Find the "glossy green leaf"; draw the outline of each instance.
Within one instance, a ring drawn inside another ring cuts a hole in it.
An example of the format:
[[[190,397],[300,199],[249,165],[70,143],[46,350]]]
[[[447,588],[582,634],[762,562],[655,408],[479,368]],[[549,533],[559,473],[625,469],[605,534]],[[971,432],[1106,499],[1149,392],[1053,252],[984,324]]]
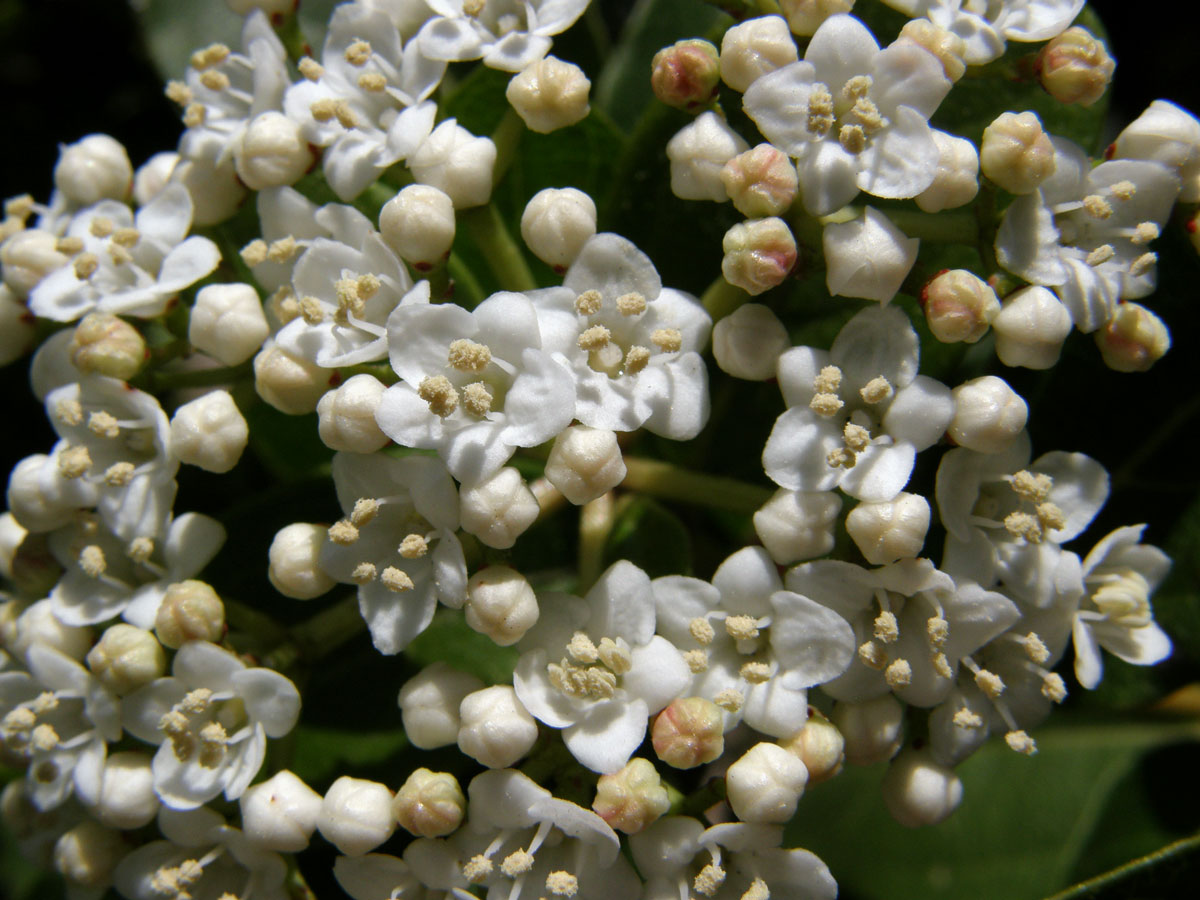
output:
[[[384,764],[408,747],[408,740],[400,724],[398,709],[395,713],[396,725],[390,729],[364,732],[302,724],[294,731],[293,753],[290,765],[292,771],[311,785],[327,785],[342,774],[355,773]]]
[[[619,513],[605,549],[605,561],[607,565],[622,559],[627,559],[644,569],[652,578],[672,574],[690,574],[692,570],[690,534],[687,528],[675,513],[648,497],[637,497]]]
[[[476,676],[488,684],[510,683],[518,654],[514,648],[497,646],[491,639],[471,629],[467,624],[461,612],[440,608],[432,624],[406,649],[405,656],[409,662],[422,667],[441,660],[456,668]]]

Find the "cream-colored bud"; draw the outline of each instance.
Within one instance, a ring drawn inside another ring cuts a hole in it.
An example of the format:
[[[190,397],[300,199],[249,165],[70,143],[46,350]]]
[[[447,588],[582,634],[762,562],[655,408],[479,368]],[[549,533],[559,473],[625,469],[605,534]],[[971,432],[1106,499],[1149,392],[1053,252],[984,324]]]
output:
[[[1074,26],[1051,39],[1040,51],[1037,58],[1038,75],[1043,88],[1060,103],[1078,103],[1083,106],[1091,106],[1102,97],[1113,76],[1115,65],[1104,44],[1083,27]]]
[[[496,685],[471,693],[465,697],[460,705],[460,726],[456,741],[462,752],[489,768],[505,768],[513,765],[532,749],[537,737],[538,730],[536,722],[521,703],[512,687],[507,685]]]
[[[679,41],[658,51],[651,62],[651,85],[655,95],[661,102],[678,109],[694,112],[706,107],[716,96],[720,79],[719,53],[715,45],[702,39],[690,39]]]
[[[279,411],[291,415],[303,415],[315,410],[320,399],[329,386],[329,372],[304,358],[290,354],[270,341],[261,350],[254,358],[255,388],[261,398]]]
[[[590,110],[589,101],[590,81],[578,66],[551,56],[547,56],[527,66],[511,79],[506,90],[506,98],[530,130],[545,134],[577,123],[585,118]]]
[[[1054,148],[1037,115],[1032,112],[1015,113],[1005,112],[998,117],[984,130],[980,152],[980,165],[984,175],[1005,190],[1015,194],[1026,194],[1032,192],[1055,171]]]
[[[466,800],[457,779],[449,772],[435,772],[423,767],[412,772],[394,797],[392,804],[393,815],[402,828],[417,837],[432,838],[443,837],[455,831],[463,821],[466,809]]]
[[[912,828],[937,824],[945,820],[961,803],[963,791],[962,783],[951,768],[939,764],[928,750],[907,750],[893,761],[883,779],[882,788],[884,801],[893,817],[904,826]]]
[[[140,370],[146,358],[146,345],[140,333],[130,324],[117,316],[101,312],[90,312],[82,319],[75,328],[68,350],[72,362],[80,372],[101,374],[124,380],[130,378]]]
[[[921,495],[902,492],[890,501],[858,504],[846,517],[846,529],[866,560],[873,565],[886,565],[901,559],[914,558],[921,552],[930,522],[930,508],[927,500]]]
[[[190,316],[188,338],[195,347],[227,366],[238,365],[257,353],[271,332],[257,291],[247,283],[211,284],[198,291]]]
[[[854,7],[855,0],[780,0],[779,7],[786,18],[791,31],[798,36],[812,36],[824,21],[834,14],[847,13]]]
[[[1169,330],[1163,321],[1146,307],[1132,302],[1122,302],[1117,307],[1112,319],[1104,326],[1095,332],[1095,339],[1105,363],[1109,368],[1122,372],[1146,371],[1169,350],[1171,343]]]
[[[102,774],[99,794],[91,811],[105,825],[124,830],[143,827],[153,820],[161,806],[154,788],[150,754],[137,751],[125,751],[112,754],[106,758]]]
[[[934,130],[932,135],[940,153],[933,182],[914,199],[923,211],[932,213],[963,206],[973,200],[978,192],[979,156],[975,146],[971,141]]]
[[[626,469],[615,432],[578,425],[566,429],[558,435],[553,444],[545,468],[545,476],[572,504],[581,505],[595,499],[620,484],[626,475]]]
[[[102,134],[91,134],[71,145],[63,147],[54,170],[55,185],[72,204],[81,207],[92,205],[104,199],[123,200],[129,195],[133,177],[133,168],[124,146],[112,137]]]
[[[317,597],[331,589],[336,582],[321,569],[319,562],[320,551],[326,540],[328,529],[321,525],[297,522],[284,527],[277,532],[268,551],[269,560],[268,577],[274,587],[281,593],[291,598],[305,600]]]
[[[831,719],[845,739],[845,759],[853,765],[869,765],[889,759],[897,752],[901,745],[904,716],[904,706],[889,693],[869,700],[853,703],[839,702],[834,705]]]
[[[162,676],[166,669],[165,655],[161,644],[151,632],[126,624],[116,624],[106,630],[99,641],[88,653],[86,659],[88,667],[101,683],[118,695],[124,695]]]
[[[727,30],[722,38],[720,58],[720,72],[722,80],[736,91],[744,93],[757,78],[798,60],[798,52],[787,23],[781,16],[764,16],[750,19]]]
[[[670,163],[671,188],[676,197],[688,200],[709,200],[723,203],[728,197],[721,176],[722,169],[727,162],[749,148],[745,141],[727,125],[724,119],[713,112],[707,110],[674,135],[667,144],[666,150]]]
[[[404,730],[410,742],[418,748],[428,750],[456,743],[461,722],[459,713],[462,700],[470,694],[483,689],[483,683],[476,677],[452,668],[444,662],[436,662],[425,668],[402,686],[398,699]]]
[[[92,645],[94,636],[91,628],[84,626],[70,626],[62,624],[54,613],[50,599],[46,598],[35,602],[19,612],[15,624],[15,634],[5,641],[8,652],[19,659],[26,659],[28,651],[33,644],[45,644],[76,660],[82,660]]]
[[[749,218],[757,218],[781,215],[789,209],[798,191],[798,177],[795,167],[788,156],[771,145],[763,143],[736,156],[725,164],[721,172],[721,178],[729,198],[737,210]]]
[[[475,136],[450,119],[439,124],[408,160],[408,166],[417,182],[438,188],[450,197],[456,210],[482,205],[488,201],[493,185],[493,171],[497,153],[495,145],[489,138]]]
[[[658,758],[674,768],[689,769],[716,760],[724,750],[724,714],[713,702],[701,697],[688,697],[674,700],[656,717],[651,730],[652,744]]]
[[[392,793],[384,784],[343,775],[335,781],[324,796],[316,822],[316,829],[340,851],[348,856],[362,856],[386,841],[396,828],[391,808]]]
[[[299,852],[308,846],[322,809],[322,797],[301,779],[288,770],[281,770],[269,779],[247,789],[239,799],[243,833],[254,846],[280,852]]]
[[[387,387],[374,376],[363,373],[351,377],[335,389],[325,393],[318,402],[317,411],[319,416],[318,433],[323,443],[333,450],[357,453],[373,453],[387,444],[389,439],[378,426],[374,414]]]
[[[796,262],[797,250],[794,238],[786,223],[781,218],[771,217],[763,219],[755,219],[734,225],[725,234],[722,244],[723,249],[722,272],[727,281],[753,295],[758,295],[783,282],[791,271]]]
[[[804,764],[808,774],[808,784],[815,784],[833,777],[843,768],[845,741],[840,731],[821,713],[810,707],[808,720],[802,728],[787,738],[779,741],[780,746],[797,756]]]
[[[384,241],[402,258],[420,269],[428,269],[448,256],[455,237],[456,227],[454,205],[449,195],[436,187],[422,184],[413,184],[405,187],[383,206],[379,218],[379,228]]]
[[[843,503],[836,492],[804,492],[779,489],[753,516],[754,530],[774,561],[780,565],[823,556],[832,550],[835,542],[834,527]]]
[[[597,213],[595,203],[588,194],[573,188],[546,188],[534,195],[523,210],[520,226],[522,238],[533,254],[559,272],[564,272],[576,258],[587,240],[596,233]]]
[[[118,831],[91,820],[84,820],[59,837],[54,846],[53,856],[54,868],[70,885],[93,890],[102,889],[110,884],[113,871],[120,860],[128,853],[129,849]]]
[[[974,343],[984,336],[1001,307],[994,290],[985,282],[967,270],[957,269],[942,272],[929,282],[921,296],[926,319],[931,331],[938,340],[947,343],[959,342]]]
[[[965,74],[966,66],[964,59],[966,48],[964,40],[956,34],[935,24],[927,18],[909,20],[902,28],[897,42],[908,42],[918,46],[935,56],[942,65],[945,76],[952,82],[956,82]]]
[[[601,775],[598,781],[592,809],[599,815],[615,830],[628,834],[638,833],[665,814],[670,808],[669,795],[654,765],[648,760],[641,757],[633,757],[623,768],[612,774]]]
[[[246,186],[257,191],[273,187],[292,185],[303,176],[313,164],[314,157],[299,125],[281,112],[271,110],[258,114],[244,129],[235,154],[235,165],[238,175]]]
[[[25,298],[45,276],[69,263],[69,257],[58,249],[60,239],[52,233],[36,229],[27,229],[16,233],[0,244],[0,266],[2,266],[4,283],[20,298]]]
[[[502,565],[492,565],[479,570],[468,581],[464,612],[467,624],[476,631],[486,635],[500,646],[512,646],[537,622],[539,611],[536,596],[528,581],[518,571]]]
[[[179,160],[179,155],[172,151],[164,151],[155,154],[139,167],[135,173],[133,181],[133,197],[138,208],[147,205],[158,195],[168,182],[173,171]]]
[[[170,420],[169,447],[170,453],[182,462],[215,473],[227,473],[237,464],[248,442],[249,428],[228,390],[216,389],[179,407]]]
[[[155,619],[155,633],[162,645],[175,650],[190,640],[215,642],[223,636],[225,628],[224,604],[214,589],[206,583],[198,580],[186,580],[171,585],[167,588]]]
[[[540,511],[537,500],[515,468],[505,466],[488,478],[460,491],[461,526],[465,531],[476,536],[487,546],[499,549],[506,549],[513,546],[518,538],[536,519]]]
[[[765,381],[775,377],[777,357],[790,346],[790,338],[784,325],[768,306],[748,302],[717,322],[713,327],[712,340],[713,354],[719,367],[730,376],[753,381]]]
[[[754,746],[730,766],[726,774],[727,798],[735,814],[744,822],[771,824],[781,824],[791,820],[808,780],[808,772],[803,762],[795,755],[774,743],[762,742]]]
[[[233,159],[231,154],[218,162],[206,156],[189,157],[185,156],[179,161],[172,173],[172,179],[185,185],[193,203],[193,226],[203,226],[219,224],[235,214],[246,195],[246,189],[237,177]]]
[[[1018,291],[1005,300],[1001,310],[993,320],[992,327],[995,333],[997,355],[1004,365],[1040,369],[1050,368],[1057,362],[1064,342],[1072,327],[1070,313],[1052,291],[1040,286],[1031,286]]]
[[[5,366],[18,359],[31,349],[36,338],[37,327],[36,318],[7,285],[0,283],[0,366]]]
[[[948,436],[958,444],[981,453],[998,453],[1007,448],[1025,426],[1028,416],[1028,407],[1022,398],[1001,378],[994,376],[983,376],[959,385],[952,392],[955,403],[954,417],[947,429]]]

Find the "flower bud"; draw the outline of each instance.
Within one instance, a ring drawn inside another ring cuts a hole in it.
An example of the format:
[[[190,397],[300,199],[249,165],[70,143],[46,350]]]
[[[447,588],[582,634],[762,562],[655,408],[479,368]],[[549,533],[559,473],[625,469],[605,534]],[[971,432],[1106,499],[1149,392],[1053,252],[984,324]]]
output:
[[[805,492],[780,489],[753,516],[754,530],[774,561],[780,565],[823,556],[834,548],[834,526],[843,504],[836,492]]]
[[[537,500],[515,468],[505,467],[477,484],[462,489],[460,493],[461,523],[463,530],[478,537],[487,546],[499,549],[506,549],[513,546],[518,538],[536,519],[540,511]]]
[[[545,476],[572,504],[582,505],[604,494],[621,483],[626,475],[626,469],[615,432],[577,425],[563,430],[555,439],[545,467]]]
[[[846,529],[866,560],[873,565],[886,565],[901,559],[914,558],[921,552],[930,522],[930,508],[926,499],[919,495],[902,492],[891,501],[871,503],[861,503],[847,514]]]
[[[281,412],[291,415],[304,415],[315,410],[320,399],[327,389],[329,382],[329,372],[302,357],[294,356],[276,345],[272,341],[268,341],[254,358],[255,389],[262,399]]]
[[[722,80],[736,91],[744,93],[756,79],[786,65],[798,60],[798,51],[789,31],[788,24],[781,16],[763,16],[750,19],[727,30],[722,40],[720,59],[720,72]]]
[[[1001,362],[1008,366],[1020,366],[1033,369],[1048,369],[1057,362],[1063,344],[1072,327],[1072,321],[1068,310],[1050,290],[1040,286],[1031,286],[1018,291],[1007,298],[992,324],[996,339],[996,352]]]
[[[179,407],[170,420],[169,452],[182,462],[215,473],[228,473],[237,463],[248,442],[249,428],[228,391],[219,388]]]
[[[530,130],[544,134],[575,124],[584,119],[590,111],[589,100],[590,82],[578,66],[551,56],[547,56],[529,65],[511,79],[506,90],[506,98]]]
[[[476,136],[458,125],[453,118],[438,125],[408,160],[408,166],[417,182],[438,188],[450,197],[455,209],[459,210],[487,203],[493,186],[493,169],[496,158],[496,146],[490,139]]]
[[[980,164],[983,174],[1003,189],[1015,194],[1027,194],[1039,187],[1055,170],[1054,148],[1037,115],[1032,112],[1015,113],[1005,112],[998,117],[984,130],[980,153]]]
[[[319,554],[327,536],[327,529],[321,525],[297,522],[284,527],[277,532],[268,551],[269,561],[268,577],[274,587],[283,595],[294,599],[307,600],[317,597],[331,589],[336,582],[321,569],[319,563]]]
[[[456,231],[454,204],[448,195],[436,187],[422,184],[413,184],[405,187],[383,206],[379,218],[379,229],[384,241],[402,258],[421,270],[427,270],[449,255]]]
[[[489,768],[505,768],[514,764],[531,750],[537,738],[538,731],[536,722],[521,703],[510,685],[497,685],[467,694],[460,706],[460,726],[456,741],[461,751]]]
[[[737,210],[748,217],[757,218],[783,214],[792,204],[798,191],[798,178],[796,170],[788,156],[769,144],[764,143],[734,157],[722,167],[721,178],[730,199]]]
[[[224,604],[214,589],[206,583],[198,580],[186,580],[171,585],[167,588],[155,619],[155,633],[162,644],[170,649],[177,649],[189,641],[196,640],[215,642],[223,636],[225,628]]]
[[[78,661],[82,660],[92,645],[94,636],[91,628],[84,626],[71,626],[62,624],[54,614],[51,602],[48,598],[36,601],[23,610],[17,618],[15,636],[8,642],[7,649],[15,657],[25,661],[28,650],[35,644],[44,644]]]
[[[889,759],[895,754],[901,745],[904,707],[892,694],[888,693],[872,699],[856,703],[840,702],[834,704],[831,717],[833,723],[842,734],[845,742],[845,760],[854,765],[869,765]]]
[[[779,741],[780,746],[796,756],[803,762],[807,771],[809,784],[815,784],[833,777],[839,773],[843,766],[845,741],[840,731],[821,713],[810,707],[808,720],[802,728],[789,737]]]
[[[680,40],[658,51],[652,60],[651,83],[655,95],[661,102],[678,109],[694,112],[706,107],[717,95],[720,78],[720,62],[717,47],[708,41],[699,39]]]
[[[870,299],[885,304],[893,298],[915,262],[919,240],[907,238],[886,215],[868,206],[860,217],[845,223],[826,224],[823,234],[823,247],[827,267],[826,282],[831,295]]]
[[[306,173],[314,161],[314,156],[298,124],[279,111],[270,110],[261,113],[251,120],[244,130],[235,154],[235,167],[240,180],[252,190],[258,191],[273,187],[292,185]]]
[[[138,168],[134,175],[133,186],[133,198],[138,207],[146,206],[158,195],[168,182],[179,160],[179,155],[172,151],[164,151],[155,154]]]
[[[129,850],[119,832],[91,820],[84,820],[60,836],[54,847],[54,869],[71,885],[89,889],[102,889],[110,884],[113,870]]]
[[[3,281],[19,298],[25,298],[45,276],[69,263],[69,257],[58,249],[58,238],[49,232],[36,229],[27,229],[16,233],[0,244],[0,265],[3,269]]]
[[[124,830],[142,827],[152,822],[161,806],[154,788],[151,755],[137,751],[125,751],[109,755],[105,761],[101,779],[100,789],[96,804],[91,810],[104,825]]]
[[[319,416],[318,431],[322,442],[332,450],[367,454],[382,449],[389,441],[376,422],[375,413],[386,387],[371,374],[362,373],[351,377],[335,389],[325,393],[318,402],[317,411]]]
[[[1166,100],[1155,100],[1139,117],[1122,131],[1113,146],[1115,157],[1156,161],[1177,172],[1183,182],[1179,201],[1189,203],[1200,201],[1200,122],[1187,111]]]
[[[518,571],[502,565],[492,565],[479,570],[468,581],[464,611],[467,624],[476,631],[486,635],[500,646],[512,646],[538,621],[539,610],[535,594],[528,581]]]
[[[669,796],[656,769],[650,761],[641,757],[634,757],[621,769],[615,773],[600,776],[592,809],[599,815],[615,830],[628,834],[638,833],[665,814],[670,808]]]
[[[335,781],[324,796],[316,822],[316,829],[346,856],[362,856],[386,841],[393,834],[395,823],[391,809],[392,793],[384,784],[343,775]]]
[[[959,138],[934,129],[932,136],[940,153],[934,179],[930,185],[914,199],[923,211],[933,213],[962,206],[973,200],[978,192],[979,157],[974,144],[965,138]]]
[[[248,788],[239,799],[243,832],[252,844],[261,848],[282,852],[299,852],[308,846],[322,809],[323,798],[300,778],[287,770],[281,770],[268,780]]]
[[[1104,326],[1095,332],[1095,339],[1105,364],[1114,371],[1125,372],[1146,371],[1169,350],[1171,344],[1169,330],[1162,320],[1144,306],[1131,302],[1122,302],[1117,307],[1112,319]]]
[[[917,45],[937,58],[942,65],[945,76],[952,82],[956,82],[965,74],[966,66],[964,59],[966,48],[964,40],[956,34],[932,22],[928,18],[911,19],[902,27],[898,40]]]
[[[416,837],[432,838],[443,837],[455,831],[463,821],[466,809],[466,800],[457,779],[449,772],[434,772],[426,768],[419,768],[411,773],[392,801],[393,815],[401,827]]]
[[[831,16],[840,13],[848,13],[854,6],[855,0],[779,0],[779,6],[793,34],[806,37],[813,35],[824,21]]]
[[[36,318],[6,284],[0,284],[0,366],[5,366],[17,360],[33,347],[36,336]]]
[[[927,322],[933,335],[940,341],[947,343],[959,342],[974,343],[985,335],[1001,306],[993,289],[985,282],[967,270],[957,269],[942,272],[925,286],[921,298]]]
[[[483,682],[474,676],[452,668],[448,664],[439,661],[426,667],[401,688],[398,700],[405,732],[410,742],[420,749],[429,750],[456,743],[461,722],[459,712],[462,701],[468,695],[483,689]]]
[[[58,451],[62,447],[56,446],[54,455],[35,454],[20,460],[10,473],[7,490],[7,502],[10,510],[22,526],[34,532],[48,532],[70,524],[78,518],[78,510],[95,506],[98,501],[98,490],[87,478],[63,478],[58,462]]]
[[[1039,52],[1036,65],[1040,82],[1045,90],[1060,103],[1078,103],[1086,107],[1092,105],[1102,97],[1114,73],[1115,63],[1108,54],[1105,45],[1083,27],[1074,26],[1051,39]]]
[[[87,666],[105,687],[119,695],[124,695],[162,676],[166,669],[166,661],[162,646],[151,632],[126,624],[116,624],[106,630],[99,641],[88,653],[86,658]]]
[[[651,730],[652,745],[659,759],[677,769],[689,769],[716,760],[724,751],[724,715],[719,707],[701,696],[674,699],[656,718]]]
[[[775,377],[777,357],[790,346],[790,338],[784,325],[768,306],[748,302],[717,322],[713,327],[712,338],[713,354],[719,367],[733,377],[754,381],[764,381]]]
[[[753,295],[758,295],[783,282],[795,265],[797,254],[795,241],[786,223],[779,217],[749,220],[732,226],[724,236],[722,244],[723,249],[722,272],[727,281]]]
[[[74,205],[80,207],[89,206],[105,199],[124,200],[129,194],[133,177],[133,168],[124,146],[112,137],[102,134],[91,134],[75,143],[62,148],[53,175],[56,188]]]
[[[253,356],[262,346],[270,331],[257,291],[247,283],[210,284],[199,291],[191,311],[188,338],[195,347],[227,366],[238,365]]]
[[[133,326],[116,316],[101,312],[90,312],[75,327],[68,351],[72,362],[78,370],[86,374],[96,373],[124,380],[133,376],[140,369],[146,358],[146,345],[141,335]]]
[[[947,429],[950,438],[960,445],[981,453],[997,453],[1006,449],[1025,426],[1028,416],[1028,407],[1022,398],[1001,378],[994,376],[983,376],[959,385],[951,392],[955,402],[955,414]]]
[[[186,187],[193,204],[193,228],[219,224],[235,214],[246,195],[246,189],[237,177],[232,157],[224,157],[220,163],[205,157],[191,157],[183,155],[170,176]]]
[[[673,136],[668,143],[666,150],[670,163],[671,187],[673,193],[681,199],[723,202],[728,198],[720,172],[728,161],[749,148],[746,143],[716,112],[708,111],[703,113]]]
[[[534,195],[524,209],[520,223],[521,235],[531,252],[558,272],[565,272],[578,255],[586,241],[596,233],[597,213],[594,201],[588,194],[573,188],[554,189],[546,188]]]
[[[945,820],[960,804],[963,792],[962,783],[952,769],[938,764],[927,750],[907,750],[892,762],[882,781],[883,798],[892,816],[902,825],[912,828],[937,824]]]
[[[808,779],[807,769],[799,758],[776,744],[761,741],[730,766],[726,774],[727,798],[735,814],[740,820],[751,823],[780,824],[787,822],[793,816]]]

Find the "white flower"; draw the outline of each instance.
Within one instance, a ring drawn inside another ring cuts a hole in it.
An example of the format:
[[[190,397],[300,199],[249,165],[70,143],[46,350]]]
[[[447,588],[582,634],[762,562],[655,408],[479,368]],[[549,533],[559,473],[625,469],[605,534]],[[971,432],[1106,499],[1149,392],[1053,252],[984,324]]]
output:
[[[862,215],[846,222],[827,224],[822,235],[822,244],[826,265],[826,285],[831,295],[863,298],[877,301],[885,305],[895,296],[916,261],[920,239],[909,238],[894,225],[886,215],[869,206],[863,210]]]
[[[482,58],[486,66],[504,71],[517,72],[546,55],[552,46],[551,37],[567,29],[581,16],[588,4],[587,0],[426,0],[427,5],[437,14],[423,26],[417,36],[422,52],[432,60],[463,61]]]

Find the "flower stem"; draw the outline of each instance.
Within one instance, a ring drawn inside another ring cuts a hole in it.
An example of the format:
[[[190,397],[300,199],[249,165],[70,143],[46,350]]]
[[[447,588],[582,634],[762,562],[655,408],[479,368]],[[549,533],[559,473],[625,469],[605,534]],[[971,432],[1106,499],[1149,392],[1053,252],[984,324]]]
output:
[[[949,212],[927,213],[914,210],[889,208],[884,211],[890,220],[909,237],[914,237],[933,242],[975,246],[979,239],[979,226],[974,212]]]
[[[251,360],[236,366],[198,369],[183,371],[158,372],[146,373],[145,378],[147,384],[146,389],[153,393],[180,389],[216,386],[235,383],[252,377],[253,367]]]
[[[497,155],[493,170],[493,185],[499,184],[514,160],[526,128],[525,123],[510,105],[508,106],[503,117],[490,136],[496,147]]]
[[[447,261],[446,269],[450,277],[450,283],[453,287],[453,300],[466,308],[471,309],[484,299],[485,295],[484,289],[470,267],[459,255],[452,253]]]
[[[702,295],[700,299],[702,304],[711,317],[714,323],[734,312],[751,298],[747,292],[731,284],[722,275],[714,279]]]
[[[275,651],[271,656],[289,653],[308,662],[320,660],[357,635],[367,626],[360,612],[357,596],[352,594],[290,629],[290,641]]]
[[[627,473],[622,486],[657,498],[687,502],[729,511],[746,513],[756,511],[773,495],[771,489],[734,479],[681,469],[667,462],[626,456],[625,461]]]
[[[615,520],[615,501],[611,491],[584,505],[580,511],[579,528],[579,584],[576,592],[582,595],[594,584],[602,571],[604,550]]]
[[[504,290],[518,291],[535,290],[538,286],[531,272],[519,244],[514,240],[494,204],[489,204],[483,207],[478,207],[462,212],[460,220],[464,223]],[[452,254],[451,260],[452,272],[454,259]]]

